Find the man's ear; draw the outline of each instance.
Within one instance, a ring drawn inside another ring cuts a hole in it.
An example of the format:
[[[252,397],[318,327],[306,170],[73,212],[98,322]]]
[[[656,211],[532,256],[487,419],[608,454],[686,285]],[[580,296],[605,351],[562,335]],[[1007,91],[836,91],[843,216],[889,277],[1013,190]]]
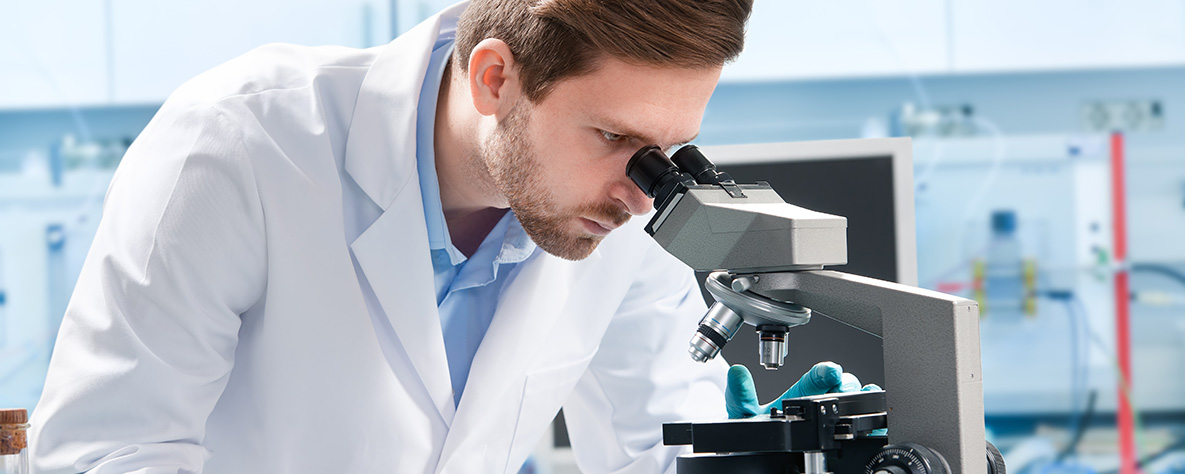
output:
[[[483,115],[499,115],[509,112],[521,94],[521,84],[513,55],[506,43],[499,39],[487,38],[476,45],[470,54],[468,68],[469,87],[474,105],[477,111]]]

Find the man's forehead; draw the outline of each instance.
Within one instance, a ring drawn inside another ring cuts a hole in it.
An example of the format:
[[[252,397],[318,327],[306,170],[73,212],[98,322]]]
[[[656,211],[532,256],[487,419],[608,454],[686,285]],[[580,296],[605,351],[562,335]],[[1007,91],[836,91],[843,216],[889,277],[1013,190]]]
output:
[[[560,80],[542,101],[557,99],[595,125],[615,134],[626,135],[652,143],[667,146],[689,141],[697,136],[704,110],[719,78],[720,68],[687,69],[641,65],[610,58],[600,58],[590,72]]]

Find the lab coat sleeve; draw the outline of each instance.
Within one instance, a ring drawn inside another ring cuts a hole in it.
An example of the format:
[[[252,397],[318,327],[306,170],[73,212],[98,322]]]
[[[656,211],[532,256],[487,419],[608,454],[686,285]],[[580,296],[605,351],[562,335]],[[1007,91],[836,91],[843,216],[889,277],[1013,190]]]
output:
[[[31,449],[35,472],[150,473],[200,473],[209,452],[202,446],[206,421],[226,385],[234,360],[241,314],[258,302],[265,286],[266,254],[263,214],[253,172],[238,127],[214,105],[166,104],[128,151],[107,192],[103,217],[60,328],[42,397],[33,415]]]
[[[655,245],[651,245],[637,277],[627,293],[587,371],[564,406],[564,413],[577,464],[584,473],[645,473],[674,472],[674,458],[687,450],[662,445],[661,426],[663,422],[726,417],[723,393],[727,364],[720,358],[701,364],[692,360],[687,351],[688,343],[707,309],[691,269]]]

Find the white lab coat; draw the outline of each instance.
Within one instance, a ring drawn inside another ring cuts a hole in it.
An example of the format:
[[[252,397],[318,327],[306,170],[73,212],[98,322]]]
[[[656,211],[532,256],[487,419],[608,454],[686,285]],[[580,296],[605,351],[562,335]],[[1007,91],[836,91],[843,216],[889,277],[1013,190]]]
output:
[[[670,468],[677,450],[661,446],[661,422],[723,415],[723,362],[701,365],[690,361],[686,344],[705,308],[688,268],[664,252],[642,230],[642,218],[612,233],[588,259],[573,263],[539,252],[517,267],[518,277],[503,291],[492,323],[478,351],[459,408],[454,405],[438,315],[414,150],[416,99],[441,22],[454,22],[463,5],[447,10],[385,46],[363,50],[268,45],[184,84],[167,102],[129,150],[111,184],[101,224],[62,325],[43,396],[32,418],[33,464],[45,472],[379,473],[458,473],[515,472],[563,405],[578,464],[587,472],[659,472]]]

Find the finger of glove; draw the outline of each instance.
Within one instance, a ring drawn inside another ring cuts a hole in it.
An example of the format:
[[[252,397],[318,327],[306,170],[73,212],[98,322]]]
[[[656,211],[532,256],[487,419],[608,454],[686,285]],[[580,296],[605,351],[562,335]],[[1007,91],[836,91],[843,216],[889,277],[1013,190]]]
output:
[[[778,399],[779,401],[783,399],[824,394],[838,388],[842,380],[842,367],[834,362],[822,362],[815,365]]]
[[[754,416],[761,411],[751,373],[742,365],[734,365],[728,370],[725,398],[727,412],[730,419],[744,418]]]
[[[841,376],[841,381],[838,387],[832,389],[830,392],[834,393],[853,392],[860,391],[862,387],[861,383],[857,377],[853,374],[844,372]]]

